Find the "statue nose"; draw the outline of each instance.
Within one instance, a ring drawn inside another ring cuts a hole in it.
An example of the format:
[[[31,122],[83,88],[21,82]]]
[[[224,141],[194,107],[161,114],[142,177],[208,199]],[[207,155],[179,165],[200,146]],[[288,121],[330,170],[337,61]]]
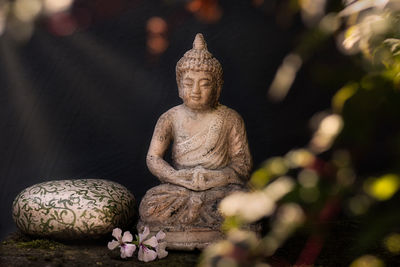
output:
[[[201,93],[200,88],[200,86],[196,84],[193,88],[192,93],[193,94],[200,94]]]

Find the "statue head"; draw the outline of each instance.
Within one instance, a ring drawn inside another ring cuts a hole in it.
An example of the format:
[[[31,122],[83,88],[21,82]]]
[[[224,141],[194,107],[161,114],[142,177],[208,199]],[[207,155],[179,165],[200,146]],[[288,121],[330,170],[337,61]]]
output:
[[[186,105],[193,109],[203,109],[217,106],[223,83],[222,76],[222,67],[218,60],[214,58],[212,54],[207,49],[207,45],[201,33],[197,34],[193,43],[193,48],[185,53],[183,57],[178,62],[176,66],[176,78],[179,90],[179,95],[183,100]]]

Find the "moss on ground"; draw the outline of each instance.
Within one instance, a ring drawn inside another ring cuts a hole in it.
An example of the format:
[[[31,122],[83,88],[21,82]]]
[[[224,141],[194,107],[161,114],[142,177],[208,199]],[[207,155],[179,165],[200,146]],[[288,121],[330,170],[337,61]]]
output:
[[[31,241],[21,242],[17,242],[15,243],[16,247],[21,248],[27,248],[46,249],[55,250],[56,248],[60,248],[64,245],[60,243],[52,240],[44,239],[35,239]]]
[[[118,248],[112,251],[107,249],[107,244],[112,238],[102,240],[74,242],[66,242],[35,238],[29,237],[18,232],[7,237],[4,241],[0,242],[0,266],[24,267],[28,266],[32,267],[53,266],[81,266],[85,267],[94,266],[162,266],[172,267],[175,266],[196,266],[200,252],[196,251],[192,252],[178,251],[170,251],[166,258],[147,263],[138,261],[137,256],[127,259],[121,259]]]

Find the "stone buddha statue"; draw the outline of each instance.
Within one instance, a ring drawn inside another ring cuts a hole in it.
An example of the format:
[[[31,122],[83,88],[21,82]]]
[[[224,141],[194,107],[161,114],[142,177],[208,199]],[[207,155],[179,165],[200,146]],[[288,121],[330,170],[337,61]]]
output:
[[[179,90],[179,96],[183,100],[183,104],[171,108],[160,117],[156,125],[147,156],[147,165],[152,174],[159,178],[162,184],[148,190],[142,200],[139,208],[140,218],[138,226],[139,232],[147,225],[153,234],[162,229],[166,234],[167,247],[171,249],[184,249],[189,250],[197,248],[201,249],[221,237],[220,227],[223,220],[218,210],[218,205],[221,199],[233,192],[243,190],[248,179],[252,165],[244,123],[239,114],[218,102],[223,83],[222,76],[222,68],[219,62],[208,50],[202,34],[196,34],[192,49],[186,52],[176,65],[176,77]],[[172,143],[172,164],[168,163],[164,158],[165,153]]]

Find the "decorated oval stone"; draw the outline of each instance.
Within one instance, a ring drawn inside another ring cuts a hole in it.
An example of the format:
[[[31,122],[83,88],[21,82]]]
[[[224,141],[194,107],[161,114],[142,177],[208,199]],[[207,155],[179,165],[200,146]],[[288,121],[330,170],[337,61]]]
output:
[[[20,230],[27,234],[45,237],[50,237],[66,239],[97,238],[112,231],[114,227],[126,228],[132,223],[135,213],[135,199],[131,192],[125,187],[117,183],[111,181],[100,179],[73,179],[67,180],[48,181],[30,186],[18,194],[13,203],[12,212],[13,218]]]

